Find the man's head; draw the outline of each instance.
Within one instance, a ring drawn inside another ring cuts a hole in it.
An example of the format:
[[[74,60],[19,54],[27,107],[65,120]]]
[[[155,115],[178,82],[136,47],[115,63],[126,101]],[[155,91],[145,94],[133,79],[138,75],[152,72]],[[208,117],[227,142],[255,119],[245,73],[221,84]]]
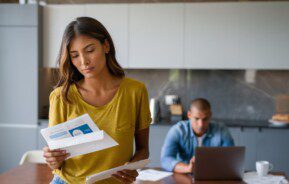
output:
[[[197,98],[192,101],[189,109],[187,115],[190,121],[191,121],[191,125],[195,134],[198,136],[201,136],[207,132],[209,125],[212,113],[211,112],[211,107],[209,102],[205,99],[201,98]]]

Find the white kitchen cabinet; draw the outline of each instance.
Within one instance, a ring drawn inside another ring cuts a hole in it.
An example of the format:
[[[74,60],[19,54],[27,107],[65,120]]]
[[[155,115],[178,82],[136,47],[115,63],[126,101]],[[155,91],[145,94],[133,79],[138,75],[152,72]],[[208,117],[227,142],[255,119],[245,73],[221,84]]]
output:
[[[239,3],[233,2],[231,3],[185,3],[185,10],[185,68],[216,69],[289,69],[289,2],[246,2]]]
[[[240,40],[238,44],[240,53],[239,55],[240,59],[240,63],[235,63],[236,67],[248,68],[267,69],[289,69],[289,2],[252,2],[248,3],[240,4],[240,18],[239,23],[241,27],[239,32],[240,36]]]
[[[239,63],[238,49],[239,29],[240,25],[238,23],[238,3],[186,3],[185,8],[185,68],[197,68],[202,69],[206,68],[210,69],[225,68],[232,68]]]
[[[1,42],[0,47],[0,82],[1,88],[0,103],[1,101],[0,110],[0,124],[28,124],[32,125],[37,123],[37,107],[38,99],[37,101],[38,77],[38,52],[37,26],[0,26],[0,38]],[[23,77],[28,82],[23,82]]]
[[[183,35],[184,19],[183,12],[184,4],[180,3],[155,3],[153,4],[130,4],[129,7],[129,68],[183,68]]]
[[[96,19],[102,23],[106,28],[110,34],[113,40],[116,51],[116,56],[117,60],[119,63],[123,68],[127,68],[128,66],[128,4],[87,4],[89,5],[85,5],[85,15]]]
[[[66,5],[49,5],[44,7],[43,39],[44,59],[44,67],[56,67],[56,60],[60,47],[61,38],[67,24],[78,16],[90,16],[102,22],[111,34],[116,48],[116,56],[122,67],[133,69],[170,69],[174,68],[195,69],[289,69],[289,2],[219,2],[217,3],[170,3],[106,4]]]
[[[85,14],[84,9],[85,9],[84,5],[46,5],[48,6],[44,6],[43,13],[43,53],[44,67],[55,67],[57,66],[57,62],[56,62],[59,51],[61,46],[61,42],[64,31],[67,25],[77,17],[86,15]]]

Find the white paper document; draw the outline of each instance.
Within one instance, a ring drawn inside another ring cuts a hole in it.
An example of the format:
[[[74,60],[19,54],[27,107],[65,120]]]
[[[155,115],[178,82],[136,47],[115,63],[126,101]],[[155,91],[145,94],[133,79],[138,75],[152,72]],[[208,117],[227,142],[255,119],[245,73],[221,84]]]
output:
[[[145,169],[147,170],[142,170],[138,172],[139,174],[137,178],[136,178],[137,180],[150,181],[157,181],[169,176],[170,176],[174,173],[170,172],[160,171],[152,169]]]
[[[256,173],[258,172],[247,172],[249,173],[245,173],[244,176],[243,180],[248,184],[287,184],[288,182],[284,176],[280,176],[268,174],[267,176],[260,176]]]
[[[149,163],[149,159],[144,159],[146,160],[143,160],[131,163],[117,167],[101,172],[97,174],[96,174],[86,177],[86,183],[88,184],[92,184],[97,181],[109,178],[115,173],[118,171],[125,170],[123,169],[134,170],[143,168]]]
[[[101,150],[112,147],[119,144],[114,140],[106,133],[102,130],[99,129],[87,113],[83,115],[78,117],[70,120],[66,122],[58,124],[58,125],[46,128],[41,130],[42,135],[46,141],[50,149],[62,149],[67,151],[71,155],[67,159],[80,155],[89,153]]]

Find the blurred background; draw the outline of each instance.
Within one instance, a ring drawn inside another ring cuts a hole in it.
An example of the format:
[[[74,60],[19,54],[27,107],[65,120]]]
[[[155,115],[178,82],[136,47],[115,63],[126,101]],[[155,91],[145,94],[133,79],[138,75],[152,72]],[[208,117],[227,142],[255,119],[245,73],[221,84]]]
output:
[[[246,146],[246,170],[254,170],[256,160],[267,160],[273,163],[274,170],[289,173],[289,128],[288,124],[289,104],[289,1],[269,1],[185,0],[181,1],[175,0],[50,0],[43,1],[29,0],[0,0],[0,167],[0,173],[17,166],[23,154],[29,150],[41,149],[45,144],[39,132],[41,128],[47,127],[48,123],[49,95],[57,81],[58,70],[56,60],[63,32],[67,24],[77,17],[82,16],[92,17],[103,23],[112,36],[116,49],[118,61],[125,70],[127,76],[137,79],[145,83],[148,89],[153,122],[150,133],[150,149],[152,162],[150,166],[160,166],[160,149],[166,134],[170,127],[179,120],[186,119],[186,113],[191,100],[198,97],[206,98],[211,102],[214,122],[220,122],[228,125],[236,144]]]

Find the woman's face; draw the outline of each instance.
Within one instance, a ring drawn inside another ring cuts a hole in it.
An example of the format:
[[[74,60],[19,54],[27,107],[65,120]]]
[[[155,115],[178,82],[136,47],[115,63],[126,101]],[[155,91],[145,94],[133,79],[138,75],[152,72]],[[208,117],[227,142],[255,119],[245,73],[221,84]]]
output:
[[[99,75],[104,71],[107,69],[106,66],[106,56],[105,56],[109,51],[109,45],[107,41],[106,40],[104,44],[101,44],[99,40],[86,36],[81,35],[76,37],[71,41],[69,51],[70,56],[73,64],[78,70],[85,78],[91,78]]]

